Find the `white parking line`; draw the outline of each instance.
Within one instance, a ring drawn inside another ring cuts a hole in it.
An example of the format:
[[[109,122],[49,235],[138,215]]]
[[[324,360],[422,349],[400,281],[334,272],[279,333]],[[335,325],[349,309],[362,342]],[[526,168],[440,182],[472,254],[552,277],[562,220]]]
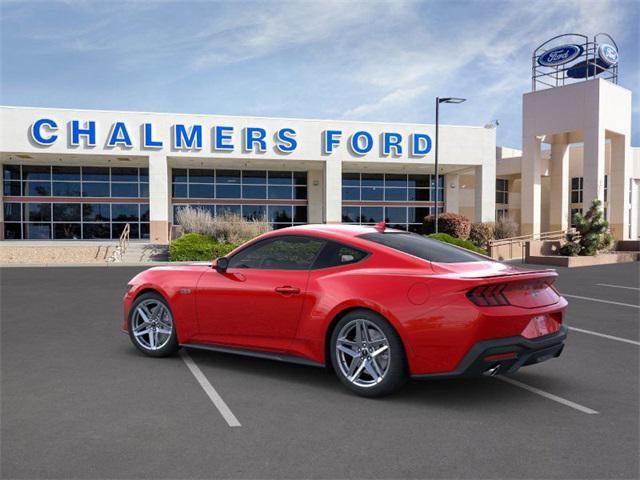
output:
[[[523,389],[531,392],[569,407],[579,411],[583,413],[592,415],[595,414],[599,414],[599,412],[589,408],[563,398],[515,380],[508,377],[500,376],[496,376],[495,378]]]
[[[241,427],[240,423],[222,398],[217,392],[200,369],[195,363],[184,349],[181,349],[180,355],[184,362],[198,382],[230,427]]]
[[[570,298],[574,298],[578,299],[604,303],[617,305],[640,309],[640,305],[630,304],[606,300],[580,296],[562,293],[562,296]]]
[[[640,342],[620,337],[613,336],[579,328],[568,326],[569,329],[583,333],[597,336],[630,344],[640,346]]]
[[[619,285],[608,284],[600,283],[599,283],[595,285],[598,286],[602,286],[614,288],[626,289],[640,291],[640,288],[636,287],[623,286]]]

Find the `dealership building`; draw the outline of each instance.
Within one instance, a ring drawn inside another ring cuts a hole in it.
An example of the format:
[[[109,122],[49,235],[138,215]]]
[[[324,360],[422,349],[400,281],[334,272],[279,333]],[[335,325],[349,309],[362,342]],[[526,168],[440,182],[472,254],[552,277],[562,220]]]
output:
[[[382,220],[403,229],[419,232],[424,217],[437,211],[462,213],[474,221],[494,221],[497,216],[511,216],[525,234],[568,229],[574,212],[585,210],[595,198],[602,200],[615,238],[636,239],[640,234],[640,150],[631,147],[631,92],[617,84],[617,65],[614,78],[595,74],[580,81],[539,88],[546,75],[533,71],[532,91],[523,96],[523,150],[496,146],[495,126],[438,126],[439,176],[435,178],[435,125],[61,109],[45,108],[0,107],[0,162],[3,174],[0,195],[0,238],[7,240],[115,240],[129,223],[131,238],[156,243],[168,243],[178,209],[188,205],[208,210],[214,215],[232,211],[249,219],[266,217],[276,228],[304,223],[375,223]]]

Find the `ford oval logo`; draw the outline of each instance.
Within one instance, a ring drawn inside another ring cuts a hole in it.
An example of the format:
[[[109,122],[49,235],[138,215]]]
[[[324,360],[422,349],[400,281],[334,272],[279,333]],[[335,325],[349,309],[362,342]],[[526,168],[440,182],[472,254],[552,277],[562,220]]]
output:
[[[549,50],[548,50],[538,57],[538,63],[542,66],[552,67],[567,63],[575,59],[581,55],[583,51],[583,47],[578,45],[570,44],[559,46]]]
[[[598,58],[608,66],[615,65],[618,61],[618,53],[617,49],[613,46],[609,44],[601,44],[598,49]]]

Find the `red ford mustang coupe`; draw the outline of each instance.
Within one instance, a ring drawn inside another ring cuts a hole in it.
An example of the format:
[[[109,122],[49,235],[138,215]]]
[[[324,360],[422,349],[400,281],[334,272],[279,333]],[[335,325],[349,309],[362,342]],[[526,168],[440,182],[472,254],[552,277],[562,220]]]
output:
[[[169,266],[149,269],[131,279],[124,299],[125,327],[134,345],[147,355],[159,357],[171,354],[184,346],[333,368],[340,381],[355,393],[367,396],[381,396],[396,391],[410,376],[422,379],[515,372],[518,368],[560,356],[568,330],[562,320],[567,303],[553,285],[557,273],[549,270],[522,270],[417,234],[378,226],[311,225],[287,228],[264,234],[208,265]]]

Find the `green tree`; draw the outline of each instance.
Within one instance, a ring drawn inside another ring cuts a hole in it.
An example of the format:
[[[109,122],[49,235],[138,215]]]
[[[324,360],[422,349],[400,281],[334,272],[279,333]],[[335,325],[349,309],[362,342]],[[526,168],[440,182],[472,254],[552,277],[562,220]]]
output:
[[[575,226],[575,232],[568,233],[566,237],[567,242],[561,249],[561,254],[571,256],[579,255],[584,256],[592,256],[607,248],[612,244],[613,238],[609,231],[609,225],[604,216],[600,200],[595,199],[586,214],[576,213],[573,218]]]

